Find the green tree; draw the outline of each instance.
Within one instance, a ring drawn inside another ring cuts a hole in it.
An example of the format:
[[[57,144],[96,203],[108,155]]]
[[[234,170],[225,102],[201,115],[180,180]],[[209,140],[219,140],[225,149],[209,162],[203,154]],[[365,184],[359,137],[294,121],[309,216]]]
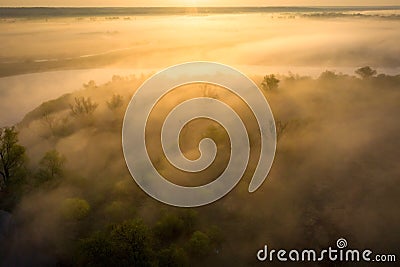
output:
[[[361,78],[366,79],[375,76],[377,73],[377,71],[373,69],[369,66],[365,66],[365,67],[360,68],[355,71],[355,73],[361,77]]]
[[[125,266],[152,266],[152,255],[153,253],[151,245],[151,237],[150,232],[148,228],[142,221],[138,220],[133,220],[131,221],[126,221],[113,227],[111,232],[110,237],[114,246],[115,256],[120,259],[120,265]]]
[[[172,241],[177,238],[183,233],[184,229],[184,221],[176,215],[175,214],[167,213],[157,222],[154,228],[154,232],[157,237],[162,241],[167,242]]]
[[[204,233],[200,231],[195,231],[197,232],[194,232],[189,241],[188,248],[190,252],[194,257],[199,258],[203,258],[207,256],[211,251],[211,245],[210,238]]]
[[[171,246],[160,251],[158,257],[158,265],[164,267],[182,267],[189,266],[189,260],[187,255],[185,251],[181,248],[179,248],[175,246]]]
[[[64,172],[64,165],[66,160],[65,157],[55,150],[51,150],[46,153],[39,163],[40,167],[38,174],[38,179],[42,182],[62,177]]]
[[[106,233],[102,232],[96,232],[89,237],[81,240],[79,246],[78,255],[80,263],[77,265],[82,266],[96,267],[107,266],[117,266],[117,260],[113,254],[113,245],[110,239]]]
[[[215,226],[211,226],[206,232],[210,240],[211,245],[216,249],[219,249],[224,241],[225,240],[222,232],[220,228],[214,225]]]
[[[194,230],[197,223],[198,217],[197,212],[191,209],[186,209],[188,210],[185,210],[181,213],[180,218],[182,219],[183,223],[184,230],[185,234],[192,234]]]
[[[131,220],[118,224],[112,225],[109,229],[102,232],[97,232],[90,237],[82,240],[79,252],[80,256],[80,265],[85,266],[144,266],[155,266],[154,253],[152,249],[151,234],[147,226],[141,220]]]
[[[7,188],[13,178],[17,178],[18,172],[22,167],[25,161],[25,148],[18,144],[18,133],[14,127],[7,127],[0,129],[0,174],[2,178],[0,185],[0,189]]]
[[[272,75],[266,75],[263,80],[261,84],[262,88],[265,90],[269,89],[270,90],[274,90],[278,88],[280,80],[276,78],[274,74],[270,74]]]

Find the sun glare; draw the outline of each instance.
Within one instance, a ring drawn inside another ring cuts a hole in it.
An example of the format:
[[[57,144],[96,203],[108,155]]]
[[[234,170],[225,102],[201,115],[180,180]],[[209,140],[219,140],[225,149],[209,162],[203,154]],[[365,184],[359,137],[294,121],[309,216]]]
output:
[[[182,0],[184,6],[195,7],[203,3],[198,3],[203,1],[194,0]]]

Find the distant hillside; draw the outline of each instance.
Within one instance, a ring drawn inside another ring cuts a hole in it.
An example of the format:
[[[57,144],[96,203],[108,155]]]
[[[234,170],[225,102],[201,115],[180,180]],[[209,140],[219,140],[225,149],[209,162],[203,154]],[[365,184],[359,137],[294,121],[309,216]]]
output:
[[[248,13],[282,13],[327,12],[367,11],[384,10],[398,10],[400,7],[392,6],[385,6],[341,7],[286,7],[281,7],[115,7],[93,8],[87,8],[83,7],[79,8],[38,7],[12,8],[0,8],[0,18],[18,18],[69,17],[84,17],[107,16],[127,16],[150,15],[182,15],[195,13],[206,14],[225,14]]]

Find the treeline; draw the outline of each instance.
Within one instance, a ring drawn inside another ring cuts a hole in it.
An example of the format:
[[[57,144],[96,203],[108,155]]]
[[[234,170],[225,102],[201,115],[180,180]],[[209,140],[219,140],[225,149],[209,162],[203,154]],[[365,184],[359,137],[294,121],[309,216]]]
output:
[[[396,98],[400,83],[400,76],[381,74],[368,66],[356,70],[357,77],[325,70],[317,79],[291,74],[285,76],[271,74],[255,79],[267,97],[275,116],[278,139],[278,148],[274,165],[266,184],[255,194],[248,194],[247,190],[249,177],[243,179],[229,195],[216,203],[199,209],[178,209],[163,205],[147,196],[132,180],[126,168],[121,149],[121,129],[124,111],[133,92],[147,77],[126,78],[115,76],[109,83],[100,86],[92,82],[85,84],[82,90],[45,103],[29,114],[18,126],[2,128],[0,133],[0,172],[1,178],[0,209],[12,212],[15,223],[11,232],[7,233],[2,258],[3,264],[11,266],[17,261],[34,265],[87,266],[157,266],[252,265],[258,244],[266,241],[279,245],[308,245],[325,246],[346,228],[333,219],[345,209],[347,214],[365,205],[363,195],[347,191],[360,185],[372,195],[383,192],[390,196],[390,189],[381,184],[377,192],[374,186],[375,176],[366,171],[376,165],[376,173],[390,170],[392,160],[389,147],[399,146],[391,136],[393,132],[390,114],[397,110],[392,101]],[[359,133],[374,133],[369,124],[363,125],[364,117],[371,119],[377,117],[381,123],[379,135],[386,141],[375,148],[372,154],[364,145],[352,145],[367,138]],[[341,139],[340,126],[352,134]],[[378,219],[370,218],[372,225],[388,217],[384,214]],[[353,234],[353,240],[363,242],[363,236]],[[385,210],[390,210],[392,201],[386,202]],[[46,260],[31,255],[46,255]],[[340,162],[341,169],[331,162]],[[377,201],[368,205],[374,209]],[[29,241],[20,237],[30,235]],[[338,204],[343,198],[345,207]],[[394,177],[391,171],[385,177]],[[375,156],[386,161],[376,161]],[[355,214],[354,221],[360,220]]]
[[[114,76],[112,81],[101,88],[92,81],[84,85],[82,93],[76,96],[68,95],[44,104],[27,116],[23,122],[16,127],[5,127],[1,129],[0,148],[1,192],[0,209],[15,213],[14,220],[25,219],[18,213],[19,205],[24,205],[24,198],[31,196],[46,198],[46,194],[69,188],[74,188],[84,193],[58,197],[53,201],[58,205],[53,209],[38,202],[37,206],[47,210],[53,219],[60,223],[59,237],[50,237],[62,240],[55,249],[62,251],[61,255],[54,256],[54,251],[50,252],[59,264],[69,266],[190,266],[191,258],[200,261],[212,254],[217,254],[223,241],[221,232],[217,226],[208,226],[200,223],[196,211],[170,209],[157,211],[154,220],[145,222],[138,213],[137,209],[141,206],[140,200],[144,195],[134,184],[121,167],[124,178],[111,178],[104,182],[116,189],[94,189],[99,175],[89,170],[87,174],[82,168],[68,168],[68,163],[73,160],[67,157],[56,149],[59,142],[81,131],[90,130],[111,132],[114,140],[119,140],[123,113],[129,96],[132,92],[128,90],[125,96],[103,88],[107,87],[123,86],[122,91],[132,84],[132,80]],[[19,131],[37,127],[37,135],[35,145],[51,144],[53,148],[45,153],[35,164],[31,163],[28,156],[29,149],[20,144],[18,137]],[[5,250],[4,263],[12,265],[15,258],[6,256],[16,253],[12,249],[14,242],[13,237],[25,231],[23,225],[10,230],[7,241],[10,251]],[[42,241],[37,239],[31,244],[24,244],[18,249],[22,255],[31,253]],[[105,154],[95,156],[104,157],[123,162],[118,146],[114,151],[107,150]],[[99,96],[93,100],[90,93],[98,94],[107,99],[99,106]],[[107,172],[104,179],[120,174],[113,172]],[[94,160],[88,160],[98,168],[103,167]],[[103,194],[108,190],[114,191],[107,195]],[[102,197],[93,196],[90,192],[101,195]],[[79,139],[73,144],[79,147]],[[22,261],[31,259],[22,257]],[[105,162],[105,169],[110,165]],[[113,155],[119,155],[116,160]]]

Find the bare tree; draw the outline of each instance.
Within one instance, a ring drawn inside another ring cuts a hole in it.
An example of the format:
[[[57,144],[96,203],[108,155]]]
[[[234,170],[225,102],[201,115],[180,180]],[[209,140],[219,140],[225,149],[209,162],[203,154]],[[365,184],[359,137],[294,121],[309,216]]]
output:
[[[115,111],[119,109],[119,108],[123,106],[123,97],[120,95],[119,94],[117,95],[114,94],[111,99],[110,101],[107,101],[107,105],[108,107],[111,111]]]
[[[41,121],[42,119],[43,124],[49,128],[51,135],[55,135],[56,121],[55,117],[50,111],[46,110],[42,113]]]
[[[75,102],[72,106],[70,103],[71,114],[76,117],[80,116],[92,114],[96,109],[98,105],[99,104],[95,103],[92,102],[90,97],[86,98],[82,97],[75,97]]]
[[[277,141],[279,141],[283,134],[284,134],[289,123],[287,122],[283,122],[279,120],[276,123],[276,135]]]

